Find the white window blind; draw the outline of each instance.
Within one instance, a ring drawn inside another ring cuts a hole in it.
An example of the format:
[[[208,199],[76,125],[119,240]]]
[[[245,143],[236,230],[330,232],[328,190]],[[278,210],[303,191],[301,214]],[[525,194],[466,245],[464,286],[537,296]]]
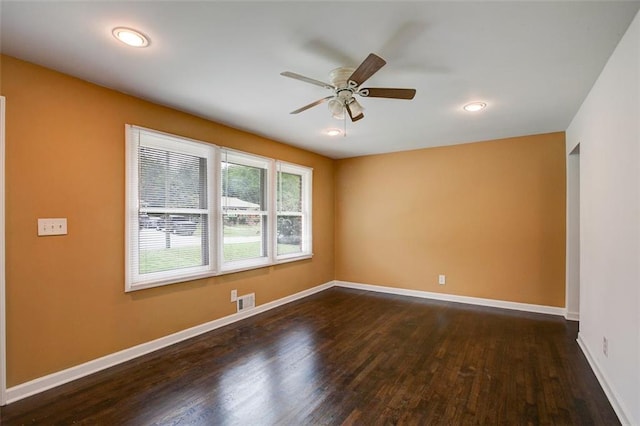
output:
[[[215,167],[213,146],[135,127],[129,125],[128,138],[130,163],[128,183],[129,213],[127,226],[129,234],[128,267],[129,271],[128,288],[144,287],[150,283],[174,282],[214,271],[211,238],[211,199],[212,167]]]

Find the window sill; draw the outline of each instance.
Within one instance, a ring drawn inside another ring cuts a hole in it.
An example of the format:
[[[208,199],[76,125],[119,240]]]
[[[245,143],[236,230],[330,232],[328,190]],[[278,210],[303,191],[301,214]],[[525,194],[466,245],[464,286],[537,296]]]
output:
[[[128,293],[162,286],[187,282],[219,276],[259,269],[299,261],[311,259],[313,258],[313,253],[298,256],[279,259],[273,262],[263,263],[256,265],[247,266],[224,270],[215,273],[211,272],[199,273],[187,276],[179,277],[173,277],[162,280],[150,282],[142,282],[131,285],[125,288],[125,293]]]

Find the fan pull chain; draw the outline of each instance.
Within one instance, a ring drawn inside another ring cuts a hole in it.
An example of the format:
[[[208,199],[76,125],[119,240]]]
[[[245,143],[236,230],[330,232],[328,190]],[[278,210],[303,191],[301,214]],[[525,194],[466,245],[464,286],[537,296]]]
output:
[[[343,137],[346,137],[347,135],[346,124],[347,126],[347,112],[345,107],[345,112],[343,115],[343,123],[344,121],[343,128]]]

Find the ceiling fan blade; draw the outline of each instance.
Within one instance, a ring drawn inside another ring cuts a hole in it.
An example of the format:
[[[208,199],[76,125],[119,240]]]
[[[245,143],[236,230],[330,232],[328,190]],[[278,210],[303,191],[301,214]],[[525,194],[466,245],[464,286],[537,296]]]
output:
[[[349,116],[352,122],[355,122],[363,118],[364,118],[363,112],[363,109],[359,103],[354,99],[352,102],[346,105],[346,109]],[[352,107],[354,108],[352,111]],[[355,116],[354,112],[356,112]]]
[[[302,107],[298,109],[291,112],[290,114],[297,114],[313,107],[321,104],[333,98],[334,97],[333,95],[318,100]]]
[[[368,97],[395,98],[393,99],[405,99],[409,100],[414,98],[416,91],[415,89],[388,88],[366,88],[360,90],[361,96]]]
[[[307,77],[303,76],[299,74],[287,71],[280,73],[280,75],[291,78],[306,82],[312,84],[329,89],[333,90],[335,88],[331,84],[327,83]]]
[[[383,66],[386,64],[386,61],[375,54],[371,53],[360,65],[353,73],[349,78],[349,81],[354,81],[358,87],[374,74]]]

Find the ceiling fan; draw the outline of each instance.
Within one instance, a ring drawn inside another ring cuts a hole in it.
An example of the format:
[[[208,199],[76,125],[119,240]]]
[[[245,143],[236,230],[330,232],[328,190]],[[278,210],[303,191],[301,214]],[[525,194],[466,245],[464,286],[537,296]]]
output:
[[[385,60],[372,53],[355,69],[344,67],[337,68],[330,72],[329,77],[331,83],[327,83],[287,71],[281,73],[281,75],[319,86],[333,91],[332,95],[318,100],[291,112],[291,114],[297,114],[327,101],[333,117],[339,119],[345,119],[345,112],[353,122],[363,119],[363,108],[354,96],[405,99],[409,100],[414,98],[416,89],[392,88],[360,88],[362,84],[386,64]]]

